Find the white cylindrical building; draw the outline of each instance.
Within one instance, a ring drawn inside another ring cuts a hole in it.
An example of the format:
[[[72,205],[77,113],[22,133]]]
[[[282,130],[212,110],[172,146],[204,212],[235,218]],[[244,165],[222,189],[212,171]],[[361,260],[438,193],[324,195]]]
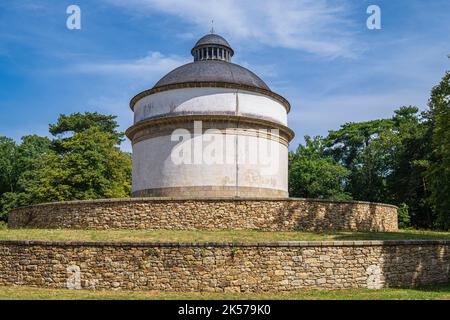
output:
[[[288,197],[288,145],[294,135],[287,125],[287,115],[290,109],[289,101],[274,92],[254,73],[230,61],[235,52],[225,39],[215,34],[209,34],[200,39],[192,50],[194,61],[174,70],[161,79],[152,89],[142,92],[132,99],[130,105],[134,113],[134,125],[126,131],[133,145],[133,197],[228,197],[277,198]]]

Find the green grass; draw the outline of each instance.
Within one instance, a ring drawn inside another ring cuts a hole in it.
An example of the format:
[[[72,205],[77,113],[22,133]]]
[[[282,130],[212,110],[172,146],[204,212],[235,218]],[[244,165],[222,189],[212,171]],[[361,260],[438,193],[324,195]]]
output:
[[[0,287],[0,300],[9,300],[13,299],[24,300],[24,299],[31,300],[178,300],[182,299],[191,300],[220,300],[229,299],[233,300],[248,299],[274,300],[278,299],[283,300],[387,300],[450,300],[450,284],[433,286],[411,289],[383,289],[379,290],[359,289],[353,289],[334,291],[309,291],[274,293],[266,293],[250,294],[242,293],[238,294],[234,293],[167,293],[145,292],[103,291],[77,291],[58,289],[46,289],[23,287]]]
[[[263,242],[286,241],[309,241],[332,240],[401,240],[405,239],[424,240],[450,240],[450,232],[421,231],[415,230],[406,230],[395,232],[346,232],[324,233],[300,232],[268,232],[247,230],[235,231],[228,230],[214,231],[183,231],[161,230],[110,230],[106,231],[90,230],[54,230],[32,229],[23,229],[17,230],[5,229],[0,231],[0,240],[29,240],[80,241],[152,241],[171,242]]]

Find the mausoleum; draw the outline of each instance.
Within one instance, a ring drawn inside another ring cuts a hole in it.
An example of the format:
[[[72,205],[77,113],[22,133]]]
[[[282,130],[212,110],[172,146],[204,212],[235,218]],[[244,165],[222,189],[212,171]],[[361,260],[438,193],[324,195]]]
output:
[[[287,115],[291,106],[286,99],[274,92],[252,71],[231,62],[234,51],[224,38],[216,34],[208,34],[200,39],[191,51],[194,61],[173,70],[156,83],[154,87],[135,96],[131,101],[131,107],[134,112],[134,125],[126,132],[133,144],[133,196],[170,196],[223,197],[288,197],[288,145],[295,133],[287,127]]]

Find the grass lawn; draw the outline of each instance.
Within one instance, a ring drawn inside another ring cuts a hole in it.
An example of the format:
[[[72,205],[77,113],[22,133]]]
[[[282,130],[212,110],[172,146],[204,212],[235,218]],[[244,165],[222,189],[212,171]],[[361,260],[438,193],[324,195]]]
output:
[[[226,299],[235,300],[243,299],[280,300],[383,300],[450,300],[450,284],[445,285],[431,286],[413,289],[384,289],[380,290],[358,289],[354,289],[334,291],[312,291],[277,293],[245,294],[204,293],[166,293],[144,292],[108,291],[77,291],[58,289],[46,289],[23,287],[0,287],[0,300],[24,299],[31,300],[177,300],[181,299],[194,300],[222,300]]]
[[[109,230],[105,231],[91,230],[59,230],[25,229],[16,230],[4,229],[0,231],[0,240],[25,240],[96,241],[147,241],[154,242],[158,241],[165,242],[263,242],[286,241],[308,241],[331,240],[401,240],[405,239],[426,240],[450,240],[450,232],[421,231],[415,230],[404,230],[396,232],[346,232],[324,233],[300,232],[268,232],[247,230],[237,231],[228,230],[216,231],[183,231],[161,230]]]

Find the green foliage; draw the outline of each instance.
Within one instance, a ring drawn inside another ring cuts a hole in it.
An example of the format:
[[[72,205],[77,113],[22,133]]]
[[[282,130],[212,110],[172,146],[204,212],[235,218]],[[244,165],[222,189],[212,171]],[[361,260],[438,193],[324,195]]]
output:
[[[53,141],[53,149],[59,153],[70,152],[71,150],[66,147],[65,142],[72,139],[74,135],[82,133],[92,128],[98,128],[99,131],[110,134],[110,139],[116,144],[120,144],[123,138],[124,134],[117,131],[118,125],[115,120],[116,116],[104,115],[96,113],[90,113],[88,112],[83,114],[79,113],[75,113],[70,115],[60,115],[56,124],[50,125],[49,132],[53,135],[59,138]]]
[[[47,138],[36,136],[23,137],[21,145],[17,146],[11,141],[5,138],[0,141],[0,151],[10,156],[3,161],[1,184],[6,186],[0,197],[0,219],[6,220],[8,212],[15,207],[45,202],[123,197],[129,197],[131,190],[131,156],[121,151],[118,146],[123,134],[116,131],[117,125],[115,117],[89,113],[83,114],[77,113],[69,116],[61,115],[56,125],[50,125],[50,132],[57,136],[51,141]]]
[[[1,195],[0,200],[0,220],[7,221],[8,215],[10,211],[15,208],[28,205],[34,203],[38,203],[33,200],[31,194],[24,192],[8,192]]]
[[[83,114],[79,113],[75,113],[70,115],[60,115],[57,121],[57,123],[49,126],[49,131],[53,136],[61,135],[69,133],[78,133],[83,132],[90,128],[95,127],[99,128],[100,131],[104,132],[108,132],[114,135],[120,137],[124,135],[115,131],[118,127],[117,123],[115,120],[116,116],[107,115],[103,115],[96,113],[91,113],[87,112]]]
[[[434,209],[435,219],[435,225],[440,228],[450,229],[450,72],[447,72],[439,85],[433,88],[429,104],[430,110],[428,117],[431,124],[431,139],[432,151],[431,160],[427,171],[427,175],[431,194],[428,199]]]
[[[404,203],[408,206],[412,224],[417,227],[425,228],[432,226],[432,210],[426,200],[428,196],[428,191],[426,176],[426,171],[429,164],[429,159],[431,150],[429,140],[428,129],[428,125],[423,117],[419,113],[418,108],[409,106],[410,107],[403,107],[396,111],[393,119],[395,126],[395,132],[398,138],[392,172],[389,178],[390,197],[394,203],[400,204]]]
[[[308,136],[305,136],[306,144],[298,147],[297,151],[289,154],[289,191],[291,196],[296,197],[315,198],[339,200],[344,200],[351,199],[350,195],[344,191],[344,182],[350,172],[331,157],[324,155],[324,143],[322,139],[318,137],[312,139]]]
[[[403,203],[399,206],[398,211],[398,222],[399,228],[404,229],[411,227],[411,221],[409,211],[409,206],[404,203]]]
[[[102,132],[100,128],[92,127],[82,132],[76,133],[69,139],[59,141],[59,147],[65,151],[58,153],[50,154],[42,158],[39,170],[32,171],[26,180],[26,190],[33,195],[39,202],[93,199],[119,197],[129,197],[131,187],[130,183],[131,177],[131,159],[129,155],[122,152],[115,145],[115,137],[107,132]]]
[[[345,123],[340,129],[331,131],[325,138],[312,140],[308,138],[305,146],[300,146],[296,152],[290,154],[289,185],[291,196],[330,198],[351,197],[357,200],[390,203],[400,206],[399,213],[399,222],[402,227],[408,227],[450,229],[450,75],[448,71],[439,85],[433,88],[429,104],[429,111],[421,114],[416,106],[404,106],[396,110],[392,118],[356,123]]]
[[[22,137],[21,144],[17,146],[11,139],[4,138],[0,138],[3,152],[0,166],[0,170],[9,173],[1,176],[3,176],[1,185],[8,186],[0,188],[0,219],[6,220],[8,212],[15,207],[26,205],[32,203],[30,195],[24,192],[23,182],[26,178],[27,173],[36,169],[36,164],[40,162],[40,157],[50,151],[50,141],[48,138],[32,135]]]
[[[40,156],[47,154],[51,152],[50,148],[51,140],[46,137],[42,137],[35,135],[23,136],[21,143],[18,147],[18,157],[16,162],[21,173],[26,171],[33,170],[37,161],[38,161]]]
[[[15,143],[12,139],[5,137],[1,136],[0,139],[0,194],[7,192],[14,192],[18,178],[17,167],[15,163],[17,156],[17,147]]]
[[[392,127],[392,121],[387,119],[382,119],[380,120],[376,120],[358,123],[349,123],[342,125],[340,130],[334,131],[330,131],[328,136],[326,138],[327,147],[329,148],[329,153],[338,161],[347,167],[358,166],[358,157],[361,151],[365,150],[373,140],[377,139],[384,131]]]
[[[328,136],[325,138],[327,150],[327,154],[333,157],[335,161],[341,164],[350,171],[349,180],[345,190],[352,195],[354,199],[361,200],[379,202],[386,197],[386,178],[390,171],[392,159],[392,154],[395,144],[396,137],[392,132],[393,122],[389,119],[384,119],[358,123],[348,123],[344,125],[337,131],[330,131]]]

